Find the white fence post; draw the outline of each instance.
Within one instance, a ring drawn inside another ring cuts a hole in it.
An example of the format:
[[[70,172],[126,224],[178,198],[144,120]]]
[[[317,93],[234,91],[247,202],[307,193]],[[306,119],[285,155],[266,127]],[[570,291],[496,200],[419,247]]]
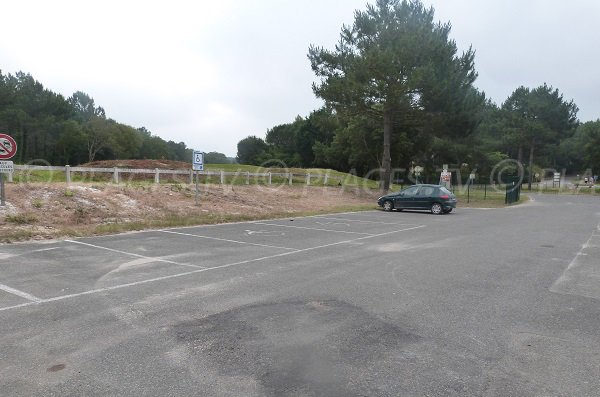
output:
[[[163,172],[160,168],[148,169],[123,169],[123,172],[119,167],[105,168],[81,167],[74,167],[67,165],[59,167],[51,166],[27,166],[15,165],[15,171],[30,170],[44,170],[65,172],[66,183],[69,184],[73,182],[73,172],[79,172],[84,173],[83,178],[84,180],[86,173],[90,173],[90,179],[95,173],[112,174],[112,182],[118,184],[122,182],[120,176],[121,172],[128,174],[137,174],[154,175],[154,183],[160,183],[161,174],[174,175],[189,175],[190,184],[194,184],[194,171],[190,169],[167,170]],[[227,174],[234,175],[233,180],[234,182],[238,181],[238,178],[245,174],[244,183],[248,185],[251,177],[257,178],[257,183],[261,182],[258,178],[266,178],[266,182],[271,186],[273,183],[273,172],[261,173],[252,173],[248,171],[238,170],[236,173],[220,170],[220,183],[225,185]],[[285,185],[286,177],[288,185],[292,186],[294,176],[293,172],[277,172],[274,176],[282,178]],[[328,174],[317,174],[317,178],[324,176],[324,185],[328,185],[330,178],[339,179]],[[305,173],[306,185],[311,185],[312,179],[312,173]],[[13,173],[9,173],[7,178],[10,183],[14,177]],[[202,175],[219,175],[207,171],[200,174]],[[299,178],[304,174],[297,174]]]

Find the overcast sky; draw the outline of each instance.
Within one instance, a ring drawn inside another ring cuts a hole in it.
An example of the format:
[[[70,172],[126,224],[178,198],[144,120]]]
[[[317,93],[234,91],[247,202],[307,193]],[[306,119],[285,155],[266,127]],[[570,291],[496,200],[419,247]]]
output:
[[[293,121],[296,115],[307,116],[323,103],[312,94],[311,83],[315,78],[307,58],[308,46],[312,44],[332,48],[338,40],[342,24],[352,24],[354,10],[366,8],[367,0],[245,0],[189,1],[185,0],[151,1],[108,0],[98,2],[79,0],[3,0],[0,28],[0,70],[5,74],[21,71],[30,73],[48,89],[68,97],[75,91],[84,91],[105,109],[108,117],[135,127],[144,127],[166,140],[182,141],[194,149],[236,155],[238,141],[249,135],[264,137],[267,130],[276,125]],[[435,7],[437,20],[453,23],[452,36],[462,51],[472,45],[476,52],[477,86],[497,103],[502,103],[518,86],[537,87],[545,82],[559,89],[566,99],[573,99],[580,109],[579,117],[583,122],[600,118],[600,2],[593,0],[430,0],[423,3]]]

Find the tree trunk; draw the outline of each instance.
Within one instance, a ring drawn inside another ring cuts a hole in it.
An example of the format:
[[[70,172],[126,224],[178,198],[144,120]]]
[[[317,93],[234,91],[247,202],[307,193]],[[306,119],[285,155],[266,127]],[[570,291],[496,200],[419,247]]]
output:
[[[383,156],[382,161],[383,175],[383,179],[382,190],[384,194],[388,192],[390,187],[391,171],[391,159],[390,148],[391,144],[392,122],[392,117],[389,111],[384,111],[383,147]]]
[[[518,149],[518,153],[517,160],[519,164],[522,164],[523,160],[523,148],[522,144],[519,144]]]
[[[530,146],[529,162],[528,173],[529,171],[528,182],[528,190],[531,191],[532,184],[533,170],[533,162],[534,148],[535,140],[532,138]]]

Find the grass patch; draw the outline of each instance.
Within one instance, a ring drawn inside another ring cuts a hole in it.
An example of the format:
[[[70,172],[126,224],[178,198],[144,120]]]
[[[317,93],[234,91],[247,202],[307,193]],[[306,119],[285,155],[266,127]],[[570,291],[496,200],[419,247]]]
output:
[[[26,213],[22,213],[24,214],[8,215],[4,218],[6,222],[12,223],[20,225],[27,225],[37,223],[38,219],[35,215]]]
[[[53,183],[66,182],[66,176],[64,172],[60,171],[33,170],[32,170],[30,171],[17,171],[13,173],[13,183]]]
[[[20,229],[9,232],[11,233],[2,235],[0,238],[0,241],[4,243],[9,243],[21,241],[30,240],[33,236],[33,231],[28,229]]]
[[[204,171],[218,172],[222,171],[237,174],[225,176],[223,183],[231,185],[256,184],[269,185],[268,173],[275,174],[281,174],[290,173],[295,174],[292,181],[293,184],[307,184],[307,174],[310,174],[310,185],[319,186],[354,186],[369,189],[379,189],[380,182],[329,169],[313,168],[308,169],[300,168],[269,168],[251,165],[229,164],[207,164]],[[14,183],[66,183],[66,173],[61,171],[29,170],[31,171],[18,171],[14,173]],[[71,182],[76,183],[110,183],[113,178],[113,174],[109,172],[79,172],[71,171]],[[120,183],[129,184],[137,183],[150,184],[154,183],[154,174],[135,174],[123,172],[118,174]],[[185,184],[190,183],[189,175],[163,175],[161,177],[161,184]],[[200,175],[199,184],[221,184],[221,174],[214,175]],[[271,185],[289,185],[289,179],[283,175],[271,175]],[[400,185],[392,185],[391,190],[398,190]],[[266,174],[248,177],[247,173],[254,174]]]

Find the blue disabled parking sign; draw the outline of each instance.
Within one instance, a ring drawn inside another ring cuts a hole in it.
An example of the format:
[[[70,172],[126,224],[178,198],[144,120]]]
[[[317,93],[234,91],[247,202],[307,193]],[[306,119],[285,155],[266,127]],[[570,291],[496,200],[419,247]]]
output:
[[[193,156],[192,169],[195,171],[203,171],[203,161],[204,153],[200,151],[195,151],[193,152]]]

